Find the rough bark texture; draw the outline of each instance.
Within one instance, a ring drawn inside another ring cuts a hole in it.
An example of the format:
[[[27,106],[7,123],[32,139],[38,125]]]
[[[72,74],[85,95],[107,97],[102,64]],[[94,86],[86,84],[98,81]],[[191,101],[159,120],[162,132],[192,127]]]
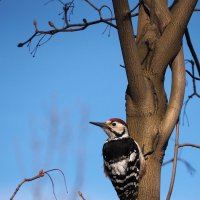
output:
[[[128,0],[113,0],[113,4],[122,52],[127,74],[128,84],[126,95],[126,111],[128,127],[132,137],[139,143],[147,157],[147,173],[141,181],[138,200],[160,200],[160,175],[162,162],[166,147],[169,139],[179,116],[183,101],[185,84],[185,73],[183,51],[181,48],[183,35],[189,20],[197,1],[195,0],[189,0],[175,1],[170,11],[165,0],[158,0],[152,1],[148,0],[144,0],[139,12],[137,38],[135,41],[134,36]],[[167,65],[171,65],[172,73],[172,88],[169,103],[167,101],[164,88],[164,78]]]

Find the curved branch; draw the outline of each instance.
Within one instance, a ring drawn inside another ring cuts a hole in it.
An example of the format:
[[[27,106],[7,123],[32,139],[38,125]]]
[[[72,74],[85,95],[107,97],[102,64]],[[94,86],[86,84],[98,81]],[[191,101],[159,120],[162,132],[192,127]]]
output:
[[[186,143],[182,144],[179,144],[179,148],[185,147],[189,147],[200,148],[200,145],[191,143]]]
[[[174,184],[175,180],[176,172],[177,162],[178,156],[179,138],[179,121],[176,126],[176,137],[175,141],[174,156],[173,166],[171,180],[169,189],[166,200],[170,200],[173,189]]]
[[[161,123],[160,130],[161,142],[160,140],[159,146],[162,150],[166,144],[169,138],[170,137],[175,125],[177,122],[182,106],[184,97],[185,87],[185,66],[183,53],[183,49],[181,47],[181,49],[177,55],[172,63],[171,67],[172,71],[172,84],[171,89],[170,100],[164,117]]]
[[[159,66],[159,70],[162,74],[164,72],[168,64],[171,60],[171,59],[177,55],[181,47],[182,43],[182,39],[186,29],[187,25],[195,7],[197,0],[189,0],[191,1],[186,0],[182,0],[180,1],[176,0],[171,10],[171,18],[172,16],[171,22],[165,29],[161,38],[157,40],[156,45],[155,51],[155,55],[152,61],[151,65],[154,66]],[[168,52],[167,54],[165,53]]]

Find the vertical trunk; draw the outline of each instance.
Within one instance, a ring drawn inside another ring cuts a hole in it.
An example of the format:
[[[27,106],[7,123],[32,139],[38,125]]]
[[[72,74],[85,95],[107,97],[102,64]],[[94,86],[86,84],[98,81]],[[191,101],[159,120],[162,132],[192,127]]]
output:
[[[167,143],[180,112],[184,95],[185,78],[184,61],[182,49],[180,52],[183,34],[196,2],[196,0],[186,1],[188,0],[176,1],[170,13],[165,0],[158,0],[152,1],[144,0],[143,3],[146,3],[146,6],[141,5],[139,16],[137,42],[135,42],[132,24],[130,16],[130,12],[128,0],[113,0],[113,4],[120,42],[128,80],[128,86],[126,94],[126,110],[127,122],[130,134],[139,144],[142,147],[143,153],[147,155],[146,165],[146,174],[140,182],[138,200],[160,200],[160,179],[162,162]],[[167,65],[172,62],[172,93],[168,106],[164,88],[164,77]],[[179,7],[184,7],[188,12],[180,18],[172,13],[177,11]],[[179,20],[183,20],[182,24]],[[176,27],[177,24],[181,25]]]
[[[160,176],[162,161],[164,153],[164,148],[162,152],[161,150],[154,151],[156,145],[159,139],[158,131],[160,125],[163,114],[162,114],[166,107],[166,101],[164,96],[159,92],[160,96],[159,100],[159,106],[162,106],[162,109],[158,109],[157,112],[151,115],[140,115],[140,111],[136,110],[132,113],[132,102],[127,95],[127,102],[126,106],[127,118],[128,127],[132,137],[136,140],[143,149],[144,153],[149,154],[148,158],[146,161],[146,174],[142,179],[140,183],[139,191],[138,200],[160,200]]]
[[[138,200],[159,200],[160,198],[160,183],[161,167],[161,163],[157,160],[152,157],[147,160],[147,169],[145,177],[141,180],[139,194],[138,196]]]
[[[160,196],[160,178],[161,164],[163,156],[163,152],[156,152],[152,153],[158,139],[159,126],[166,110],[166,98],[164,90],[163,75],[158,76],[158,75],[151,72],[148,67],[146,67],[141,63],[142,55],[147,50],[140,52],[133,37],[133,29],[130,17],[129,16],[130,9],[129,9],[127,0],[113,0],[113,3],[118,30],[119,37],[128,80],[128,87],[126,97],[126,110],[128,127],[132,137],[136,140],[143,149],[144,153],[151,154],[148,158],[147,163],[147,172],[140,184],[140,189],[138,199],[141,200],[159,200]]]

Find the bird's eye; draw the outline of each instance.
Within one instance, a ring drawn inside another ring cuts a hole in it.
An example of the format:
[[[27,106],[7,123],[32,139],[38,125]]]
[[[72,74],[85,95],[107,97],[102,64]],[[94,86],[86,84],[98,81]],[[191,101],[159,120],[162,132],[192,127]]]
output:
[[[116,126],[116,123],[114,122],[113,121],[112,126]]]

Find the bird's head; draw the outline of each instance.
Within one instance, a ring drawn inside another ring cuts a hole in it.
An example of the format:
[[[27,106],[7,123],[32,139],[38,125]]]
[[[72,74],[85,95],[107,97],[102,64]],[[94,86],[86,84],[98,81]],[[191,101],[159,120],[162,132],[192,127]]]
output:
[[[129,136],[128,131],[127,125],[123,120],[116,118],[112,118],[108,120],[107,121],[102,123],[103,122],[90,122],[91,124],[101,127],[106,133],[110,139],[122,137],[127,137]]]

